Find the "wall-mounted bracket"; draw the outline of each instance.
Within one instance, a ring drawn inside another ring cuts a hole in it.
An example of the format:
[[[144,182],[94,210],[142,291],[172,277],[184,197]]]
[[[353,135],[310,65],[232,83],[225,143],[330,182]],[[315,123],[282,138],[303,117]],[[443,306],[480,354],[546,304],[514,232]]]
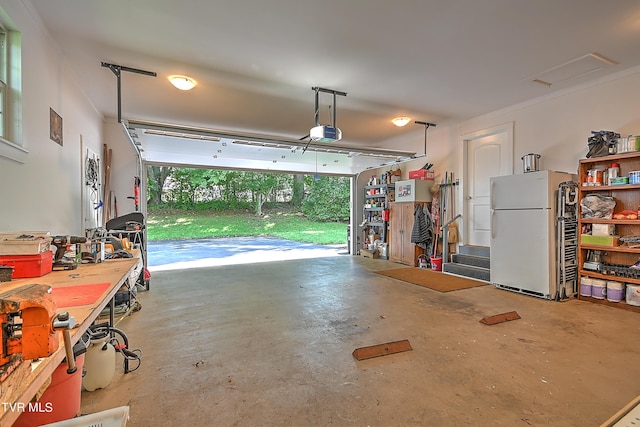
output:
[[[118,123],[122,123],[121,110],[121,72],[123,71],[155,77],[157,76],[157,73],[114,64],[107,63],[102,61],[100,66],[108,68],[113,72],[117,79],[117,111]]]
[[[423,121],[416,121],[413,123],[417,124],[425,126],[424,127],[424,154],[426,158],[427,152],[427,131],[429,127],[436,127],[436,124]]]

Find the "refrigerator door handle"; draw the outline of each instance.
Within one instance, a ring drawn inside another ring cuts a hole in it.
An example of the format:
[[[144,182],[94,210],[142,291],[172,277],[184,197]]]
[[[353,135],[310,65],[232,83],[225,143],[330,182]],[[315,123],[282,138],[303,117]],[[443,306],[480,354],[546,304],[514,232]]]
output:
[[[491,181],[490,188],[490,208],[491,210],[495,209],[494,197],[495,189],[495,181]]]
[[[495,239],[496,238],[495,229],[496,231],[495,222],[495,211],[496,210],[492,209],[491,210],[490,227],[491,239]]]

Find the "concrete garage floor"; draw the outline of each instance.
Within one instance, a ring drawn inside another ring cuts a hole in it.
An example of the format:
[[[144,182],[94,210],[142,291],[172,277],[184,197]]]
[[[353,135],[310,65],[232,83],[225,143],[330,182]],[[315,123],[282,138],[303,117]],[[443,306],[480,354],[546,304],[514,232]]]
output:
[[[372,271],[403,266],[386,261],[349,256],[155,272],[150,291],[140,293],[142,309],[118,325],[128,333],[131,347],[144,350],[141,368],[123,376],[121,364],[112,384],[103,389],[82,394],[83,414],[129,404],[131,426],[467,426],[598,426],[640,393],[640,319],[636,313],[575,300],[561,303],[546,301],[485,286],[445,294],[378,275]],[[408,338],[414,350],[358,362],[351,355],[355,348]],[[522,319],[491,326],[478,323],[482,317],[516,310]]]

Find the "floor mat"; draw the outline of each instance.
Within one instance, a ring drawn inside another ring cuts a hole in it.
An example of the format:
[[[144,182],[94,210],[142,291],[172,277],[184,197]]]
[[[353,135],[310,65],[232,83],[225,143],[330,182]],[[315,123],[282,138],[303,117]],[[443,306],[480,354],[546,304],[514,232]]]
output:
[[[52,296],[58,308],[88,305],[95,303],[111,284],[107,282],[101,283],[60,287],[52,288]]]
[[[430,270],[412,267],[402,268],[378,271],[376,273],[393,278],[428,288],[441,292],[446,292],[487,285],[487,283],[475,280],[464,278]]]

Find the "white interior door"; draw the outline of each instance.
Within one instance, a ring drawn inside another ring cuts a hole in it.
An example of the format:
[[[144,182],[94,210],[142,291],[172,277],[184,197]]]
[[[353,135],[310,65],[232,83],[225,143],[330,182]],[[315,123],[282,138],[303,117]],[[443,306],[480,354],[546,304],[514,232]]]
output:
[[[490,246],[491,237],[490,202],[490,177],[513,174],[513,123],[500,126],[464,135],[463,140],[465,150],[464,209],[464,241],[466,245]]]

